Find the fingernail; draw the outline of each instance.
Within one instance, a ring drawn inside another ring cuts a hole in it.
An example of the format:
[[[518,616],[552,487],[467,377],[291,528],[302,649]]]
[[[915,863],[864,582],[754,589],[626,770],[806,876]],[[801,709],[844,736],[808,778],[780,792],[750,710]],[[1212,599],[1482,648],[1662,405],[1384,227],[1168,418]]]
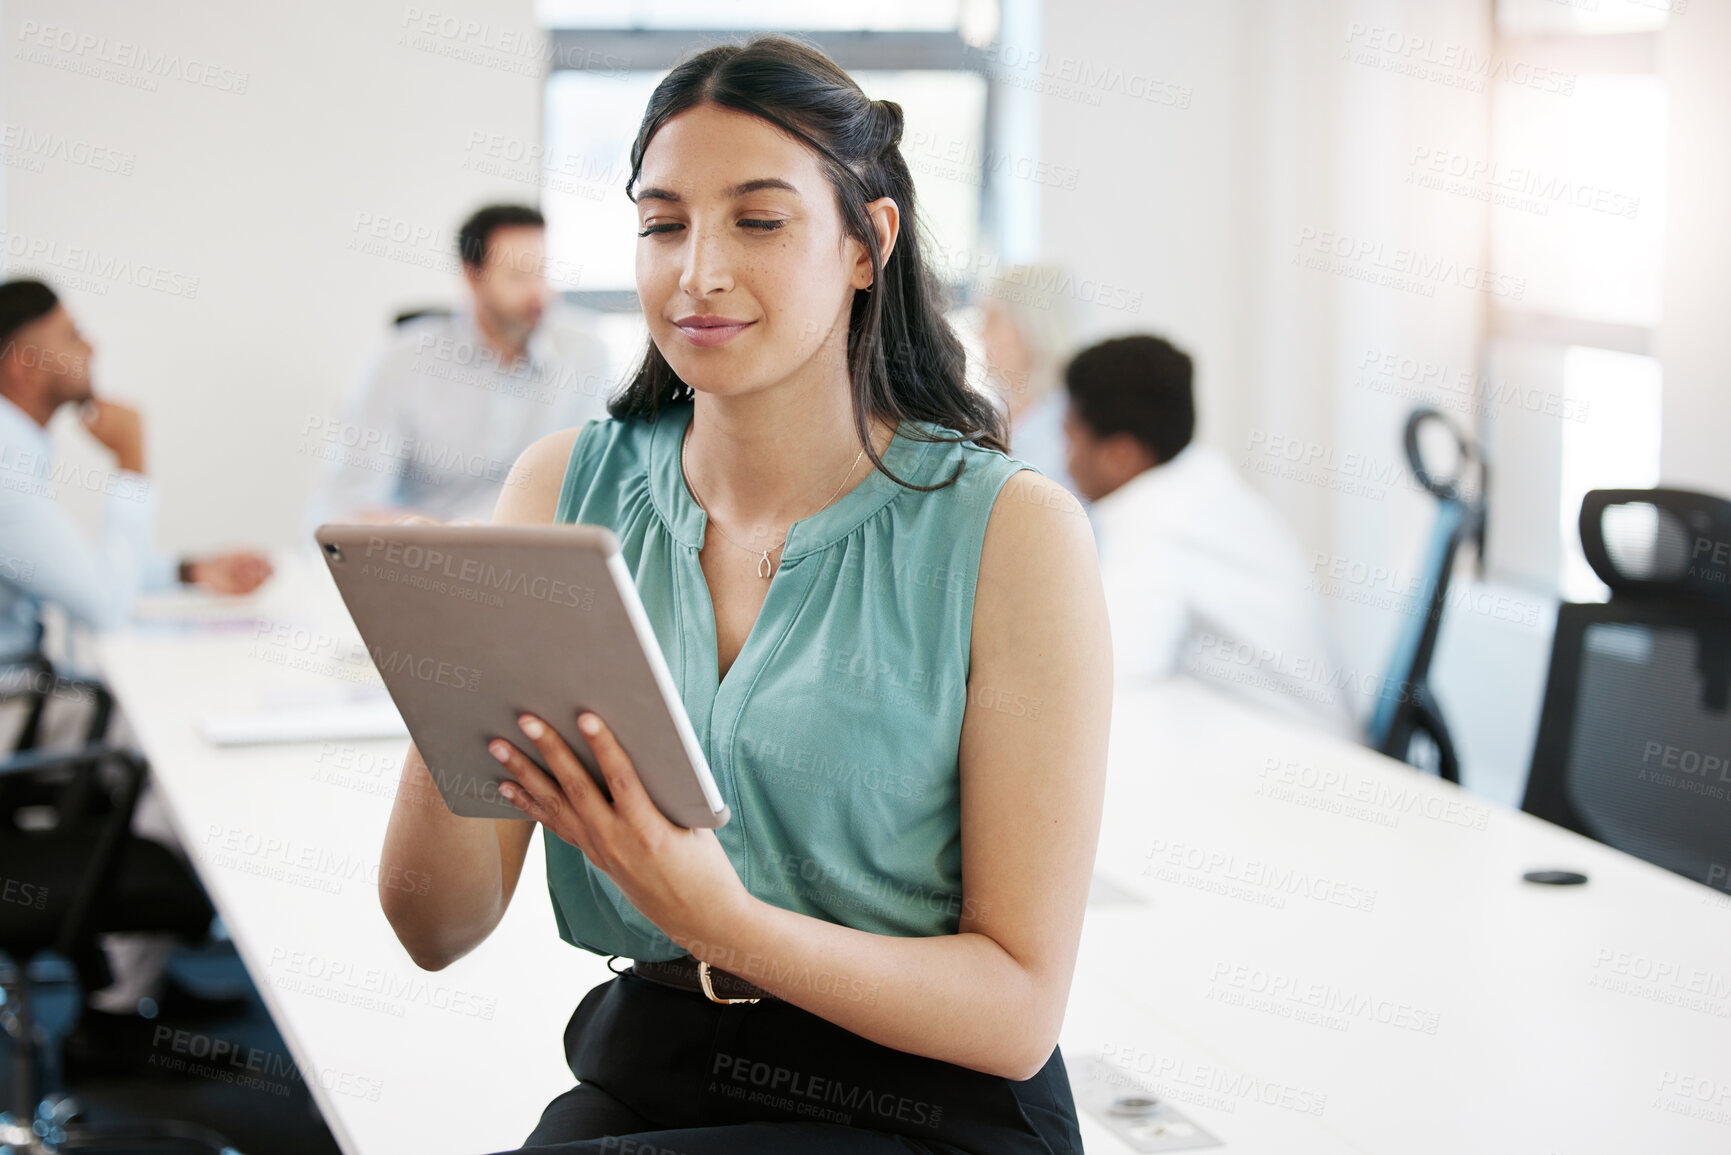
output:
[[[514,786],[507,784],[501,784],[499,787],[499,793],[502,799],[508,802],[515,803],[517,796],[517,792]]]
[[[601,727],[601,722],[597,715],[590,713],[585,713],[579,716],[578,724],[581,731],[586,734],[592,735],[599,734]]]
[[[489,744],[489,751],[499,762],[504,763],[508,761],[510,754],[510,748],[508,744],[502,741],[494,741]]]
[[[542,736],[543,728],[540,722],[532,717],[524,716],[520,721],[520,726],[524,733],[533,740]]]

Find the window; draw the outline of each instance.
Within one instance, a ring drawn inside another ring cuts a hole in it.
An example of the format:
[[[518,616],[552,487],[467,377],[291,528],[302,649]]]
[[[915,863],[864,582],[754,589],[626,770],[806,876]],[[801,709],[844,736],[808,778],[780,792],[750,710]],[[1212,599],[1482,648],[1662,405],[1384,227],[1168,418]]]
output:
[[[1501,403],[1487,408],[1481,432],[1504,476],[1522,476],[1521,487],[1497,486],[1492,497],[1489,552],[1496,569],[1576,600],[1600,600],[1606,595],[1581,553],[1578,526],[1581,499],[1589,489],[1658,485],[1661,373],[1652,353],[1653,331],[1661,316],[1661,256],[1665,224],[1666,94],[1656,70],[1659,31],[1668,23],[1663,0],[1650,3],[1541,0],[1499,0],[1496,10],[1497,56],[1514,64],[1491,91],[1491,154],[1488,167],[1490,268],[1523,278],[1521,295],[1489,299],[1487,373]]]
[[[545,90],[542,192],[551,267],[565,272],[559,288],[572,303],[634,317],[634,209],[624,194],[631,142],[653,87],[678,60],[703,43],[741,38],[759,30],[791,28],[823,49],[875,98],[895,100],[904,110],[903,151],[914,174],[922,227],[933,245],[935,272],[958,289],[982,260],[976,254],[1006,251],[994,232],[994,204],[1004,166],[993,161],[1011,135],[992,82],[989,50],[998,32],[999,0],[881,0],[869,6],[817,6],[806,0],[754,0],[726,5],[679,0],[538,0],[537,17],[551,30],[550,71]],[[1018,219],[1026,220],[1026,190],[1016,188]],[[1003,0],[1014,10],[1023,0]]]

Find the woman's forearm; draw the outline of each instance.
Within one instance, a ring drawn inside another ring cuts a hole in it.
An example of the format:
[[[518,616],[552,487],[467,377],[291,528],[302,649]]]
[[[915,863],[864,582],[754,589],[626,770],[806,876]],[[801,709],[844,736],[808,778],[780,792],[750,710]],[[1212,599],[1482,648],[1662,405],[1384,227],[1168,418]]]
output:
[[[500,831],[500,827],[522,828],[531,824],[459,817],[448,810],[419,751],[411,744],[404,764],[381,855],[379,889],[382,908],[396,935],[419,967],[438,970],[466,954],[487,937],[501,919],[522,861],[519,849],[514,870],[507,838],[526,847],[528,837],[519,830]]]
[[[1018,1080],[1037,1074],[1055,1047],[1071,974],[1038,974],[1028,969],[988,935],[973,932],[931,937],[900,937],[857,930],[748,898],[711,941],[693,940],[678,943],[698,959],[746,979],[781,998],[882,1045]]]

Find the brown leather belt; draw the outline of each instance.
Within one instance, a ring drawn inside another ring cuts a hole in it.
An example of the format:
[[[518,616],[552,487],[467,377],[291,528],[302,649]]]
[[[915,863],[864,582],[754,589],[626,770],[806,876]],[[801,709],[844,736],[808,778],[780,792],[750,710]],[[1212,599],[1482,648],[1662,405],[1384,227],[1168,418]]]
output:
[[[775,996],[743,978],[700,962],[687,954],[674,960],[660,961],[634,960],[628,973],[678,989],[699,993],[717,1003],[752,1003],[763,999],[774,1000]]]

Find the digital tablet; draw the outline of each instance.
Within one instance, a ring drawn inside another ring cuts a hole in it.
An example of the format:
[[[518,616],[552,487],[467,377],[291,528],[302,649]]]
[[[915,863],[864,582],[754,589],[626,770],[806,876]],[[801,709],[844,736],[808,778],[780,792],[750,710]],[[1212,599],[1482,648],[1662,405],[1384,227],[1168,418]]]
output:
[[[575,724],[580,709],[593,710],[611,727],[655,804],[669,820],[685,828],[720,828],[729,817],[615,537],[606,527],[571,525],[530,526],[362,525],[326,524],[314,531],[321,553],[367,650],[449,810],[460,816],[527,819],[521,810],[499,797],[498,786],[512,777],[487,749],[490,739],[503,736],[545,769],[537,748],[521,733],[516,718],[531,712],[557,730],[598,784],[603,782],[597,761]]]

